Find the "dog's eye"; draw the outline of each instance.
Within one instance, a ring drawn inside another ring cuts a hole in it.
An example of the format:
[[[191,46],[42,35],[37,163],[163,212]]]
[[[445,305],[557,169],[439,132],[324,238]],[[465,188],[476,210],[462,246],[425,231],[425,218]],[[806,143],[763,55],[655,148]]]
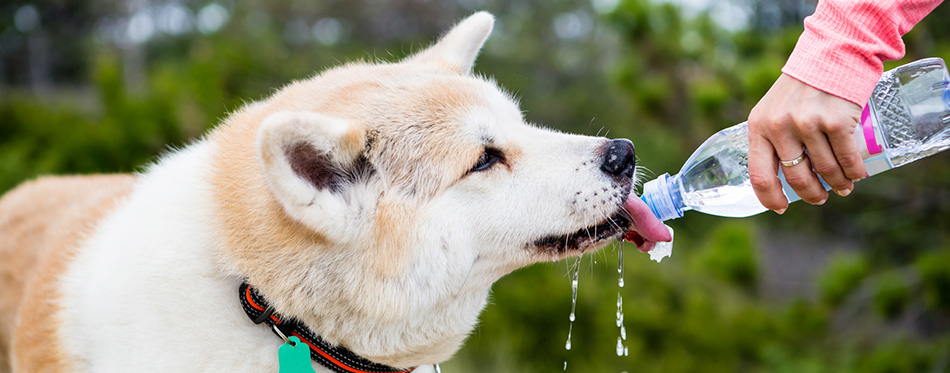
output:
[[[495,149],[487,148],[480,156],[476,163],[468,172],[477,172],[484,171],[489,169],[497,163],[503,160],[503,154],[499,150]]]

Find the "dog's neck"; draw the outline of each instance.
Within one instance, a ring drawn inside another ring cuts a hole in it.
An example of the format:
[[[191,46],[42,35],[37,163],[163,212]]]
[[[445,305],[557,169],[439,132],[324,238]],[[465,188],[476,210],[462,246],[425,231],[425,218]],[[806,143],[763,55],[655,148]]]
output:
[[[277,336],[286,340],[293,335],[309,346],[311,359],[333,372],[344,373],[407,373],[412,371],[416,368],[397,368],[372,362],[357,355],[343,346],[333,346],[297,320],[277,314],[261,295],[252,287],[244,281],[239,288],[239,295],[243,309],[249,318],[256,324],[267,324]]]

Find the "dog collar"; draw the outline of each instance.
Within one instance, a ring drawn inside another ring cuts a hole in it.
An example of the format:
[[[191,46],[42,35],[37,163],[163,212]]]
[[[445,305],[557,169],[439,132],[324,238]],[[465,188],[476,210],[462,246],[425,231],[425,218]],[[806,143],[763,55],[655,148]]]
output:
[[[256,324],[266,323],[279,336],[284,339],[290,336],[295,336],[310,347],[311,359],[334,372],[339,373],[407,373],[412,371],[416,368],[400,369],[372,362],[359,356],[342,346],[334,346],[327,342],[300,322],[292,318],[286,318],[275,313],[273,309],[255,289],[245,282],[238,288],[242,306],[248,317]]]

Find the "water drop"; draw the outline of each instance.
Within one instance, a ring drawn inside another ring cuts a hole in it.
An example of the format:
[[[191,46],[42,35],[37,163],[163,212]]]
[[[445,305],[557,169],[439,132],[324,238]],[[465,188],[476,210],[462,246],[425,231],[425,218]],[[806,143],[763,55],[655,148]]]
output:
[[[570,337],[570,332],[569,335],[565,345],[565,349],[569,351],[571,350],[572,346],[571,340]]]
[[[617,356],[622,356],[624,352],[624,348],[625,348],[623,345],[620,337],[618,337],[617,341],[616,352]]]
[[[618,248],[618,268],[619,278],[623,279],[624,266],[624,262],[623,247]]]
[[[564,361],[563,370],[566,371],[567,367],[567,363],[568,362]]]
[[[622,298],[618,292],[617,308],[616,313],[616,321],[617,327],[619,327],[623,324],[624,316],[622,306]]]
[[[621,337],[624,341],[626,338],[626,333],[625,326],[621,325],[620,334],[621,332]]]
[[[441,373],[441,369],[439,364],[435,364],[435,372],[437,373]]]
[[[575,314],[572,312],[569,317],[569,319],[571,322],[575,321]]]
[[[623,288],[624,286],[624,281],[622,277],[621,277],[618,282],[619,287]]]
[[[624,356],[629,356],[629,352],[627,347],[624,347]]]

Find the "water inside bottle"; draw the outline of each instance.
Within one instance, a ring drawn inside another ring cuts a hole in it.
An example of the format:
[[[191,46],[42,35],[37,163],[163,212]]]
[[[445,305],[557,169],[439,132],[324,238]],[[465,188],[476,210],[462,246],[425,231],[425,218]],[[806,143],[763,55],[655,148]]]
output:
[[[750,182],[747,178],[746,181],[737,185],[726,185],[691,191],[686,193],[683,197],[688,205],[693,207],[694,210],[713,215],[729,217],[743,217],[759,213],[767,210],[761,204],[757,198]]]
[[[738,125],[723,130],[709,138],[690,158],[678,176],[682,183],[684,204],[703,213],[729,217],[745,217],[767,210],[758,202],[748,176],[748,134],[747,125]]]

